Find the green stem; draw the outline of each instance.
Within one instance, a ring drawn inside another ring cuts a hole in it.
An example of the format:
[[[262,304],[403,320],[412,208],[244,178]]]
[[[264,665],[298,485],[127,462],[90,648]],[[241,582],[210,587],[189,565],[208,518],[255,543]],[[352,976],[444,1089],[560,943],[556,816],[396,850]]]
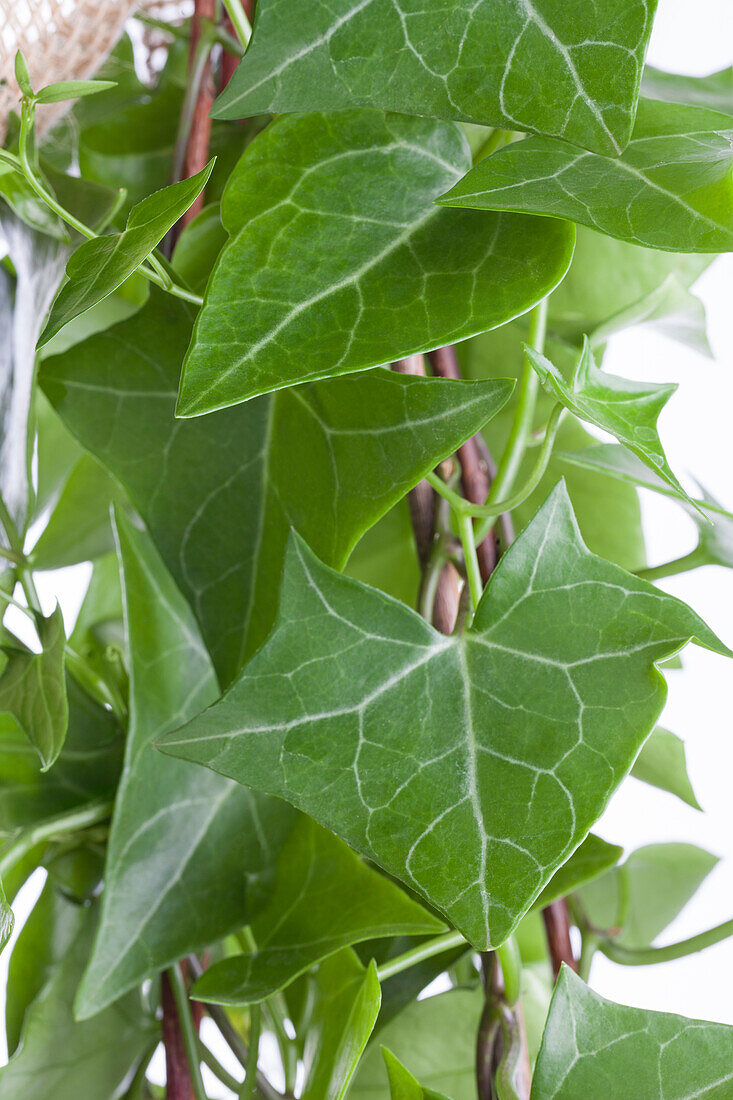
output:
[[[478,606],[483,591],[483,587],[476,549],[476,542],[473,525],[473,518],[464,510],[457,512],[457,519],[460,537],[463,548],[466,571],[474,612]]]
[[[582,933],[581,951],[578,963],[578,975],[587,983],[589,979],[592,962],[598,948],[599,937],[585,928]]]
[[[276,993],[267,999],[264,1006],[276,1037],[281,1058],[285,1082],[285,1091],[287,1095],[292,1095],[295,1089],[297,1069],[297,1054],[293,1042],[286,1029],[287,1010],[282,993]],[[257,944],[250,926],[246,926],[235,934],[245,953],[257,952]],[[252,1045],[250,1040],[250,1058],[252,1055]],[[254,1067],[256,1075],[256,1056]]]
[[[468,948],[468,944],[465,938],[460,932],[454,931],[429,940],[388,961],[378,968],[377,974],[380,983],[424,961],[442,953],[461,946]]]
[[[240,0],[223,0],[226,11],[243,48],[246,48],[251,38],[252,28]]]
[[[112,813],[113,805],[112,801],[97,801],[54,816],[25,828],[0,850],[0,880],[10,872],[30,852],[39,844],[92,826],[106,819]]]
[[[40,601],[35,586],[32,573],[25,558],[23,539],[4,501],[0,498],[0,523],[4,530],[6,538],[12,550],[21,560],[17,570],[17,576],[23,588],[29,608],[33,611],[40,613],[42,612]]]
[[[260,1005],[251,1005],[250,1010],[250,1018],[249,1053],[245,1079],[239,1094],[239,1100],[252,1100],[257,1094],[257,1070],[261,1032],[261,1010]]]
[[[644,580],[654,581],[689,571],[711,562],[702,545],[698,545],[694,550],[687,554],[662,564],[636,571],[636,575]]]
[[[195,1100],[207,1100],[201,1073],[201,1063],[199,1054],[198,1037],[195,1029],[188,996],[180,966],[176,964],[167,971],[176,1006],[177,1014],[186,1053]]]
[[[5,547],[0,547],[0,555],[17,565],[23,565],[25,561],[24,555],[23,554]]]
[[[200,1037],[197,1037],[197,1043],[198,1053],[200,1058],[223,1085],[236,1094],[240,1088],[240,1082],[229,1073],[221,1064],[213,1053],[206,1045]]]
[[[602,939],[598,945],[599,950],[611,960],[622,965],[650,965],[675,960],[700,951],[733,936],[733,918],[706,931],[679,942],[659,947],[631,948],[615,942],[611,939]]]
[[[506,1004],[512,1006],[516,1004],[520,995],[521,969],[521,958],[517,942],[514,936],[510,936],[497,950],[497,956],[501,965],[504,984],[504,991],[503,998]]]

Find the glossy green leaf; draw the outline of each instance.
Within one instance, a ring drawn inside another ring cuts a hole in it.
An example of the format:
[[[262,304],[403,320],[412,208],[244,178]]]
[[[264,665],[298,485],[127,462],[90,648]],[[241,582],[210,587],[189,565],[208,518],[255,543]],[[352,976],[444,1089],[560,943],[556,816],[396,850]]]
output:
[[[341,569],[360,536],[433,467],[481,427],[505,402],[511,389],[507,381],[476,384],[409,378],[385,370],[293,389],[203,418],[181,421],[174,418],[178,374],[191,329],[190,309],[171,297],[155,293],[138,315],[42,366],[42,385],[71,430],[126,488],[132,502],[146,522],[166,564],[196,612],[222,683],[230,682],[246,657],[264,640],[273,620],[288,527],[296,527],[329,564]]]
[[[572,19],[553,0],[473,0],[456,0],[449,10],[395,0],[263,0],[247,55],[214,108],[217,117],[238,118],[256,113],[339,109],[349,105],[367,105],[414,114],[465,120],[514,130],[548,132],[605,153],[619,153],[631,134],[643,60],[656,4],[639,0],[602,0],[591,9],[573,8]]]
[[[365,969],[351,950],[346,948],[322,962],[315,980],[315,1003],[304,1048],[305,1080],[302,1093],[303,1100],[343,1100],[360,1057],[370,1037],[380,1007],[380,989],[375,966],[371,964]]]
[[[131,276],[202,191],[211,173],[213,161],[191,178],[179,182],[149,196],[132,209],[124,231],[95,238],[84,242],[71,256],[66,267],[67,282],[62,288],[54,303],[50,316],[39,342],[39,348],[45,344],[69,322],[108,296]]]
[[[256,139],[237,165],[222,199],[221,218],[231,237],[213,271],[183,369],[178,413],[190,417],[296,383],[361,370],[463,338],[499,325],[530,308],[559,282],[571,261],[573,229],[561,223],[488,215],[483,217],[439,209],[433,201],[470,167],[469,147],[457,124],[364,111],[281,118]]]
[[[578,895],[585,914],[597,929],[614,929],[614,940],[628,947],[648,947],[682,910],[718,861],[716,857],[696,846],[682,843],[664,843],[645,846],[631,853],[623,864],[606,875],[581,888]]]
[[[581,886],[597,878],[615,866],[623,854],[623,849],[619,846],[611,844],[591,833],[564,864],[557,870],[550,881],[533,904],[532,909],[538,909],[550,904],[554,900],[564,897]]]
[[[440,201],[449,206],[478,209],[519,211],[570,219],[632,244],[677,252],[713,253],[733,250],[733,178],[731,174],[731,126],[729,118],[702,108],[642,100],[631,142],[621,157],[616,158],[581,152],[566,143],[536,136],[507,147],[483,160]]]
[[[666,688],[654,665],[694,636],[721,653],[725,648],[687,606],[589,553],[581,541],[565,489],[560,485],[501,561],[480,603],[471,629],[461,636],[443,637],[407,607],[328,570],[295,535],[289,545],[278,621],[272,635],[224,697],[197,719],[158,742],[165,751],[206,765],[251,786],[288,799],[422,894],[480,949],[502,943],[552,875],[579,844],[636,757],[662,706]]]
[[[531,1100],[585,1100],[598,1094],[599,1083],[605,1100],[628,1100],[631,1081],[635,1096],[658,1100],[689,1100],[703,1096],[707,1100],[726,1100],[731,1095],[733,1027],[691,1020],[679,1016],[619,1005],[606,1000],[591,990],[567,967],[563,967],[553,998],[532,1085]]]
[[[62,749],[68,726],[68,704],[64,672],[66,638],[61,610],[58,606],[50,616],[36,615],[36,622],[42,650],[36,653],[24,648],[3,646],[7,661],[0,676],[0,711],[10,714],[15,718],[40,757],[44,771],[52,766]]]
[[[383,1046],[382,1053],[389,1081],[390,1094],[391,1100],[447,1100],[444,1094],[423,1088],[413,1076],[402,1064],[391,1051]]]
[[[50,84],[41,89],[34,97],[38,104],[51,104],[98,94],[116,86],[114,82],[103,80],[89,80],[85,81],[66,81]]]
[[[649,98],[706,107],[733,116],[733,65],[705,76],[693,76],[669,73],[646,65],[642,80],[642,93]]]
[[[570,384],[566,382],[562,374],[547,357],[528,347],[525,350],[529,360],[545,385],[556,395],[557,399],[577,417],[600,428],[614,436],[677,491],[680,496],[690,499],[669,467],[658,435],[657,420],[664,406],[677,388],[675,384],[658,384],[638,382],[605,373],[597,367],[589,343],[586,339]]]
[[[110,507],[113,501],[122,501],[123,495],[118,486],[103,467],[89,455],[82,455],[67,481],[43,531],[30,554],[33,567],[38,570],[54,569],[97,558],[115,549],[110,520]]]
[[[645,743],[630,773],[634,778],[675,795],[693,808],[700,810],[687,770],[684,742],[673,733],[661,727],[657,727]]]
[[[439,934],[446,927],[378,872],[369,868],[340,840],[307,818],[300,818],[284,846],[278,861],[275,888],[266,908],[252,920],[251,927],[257,950],[249,955],[236,955],[208,968],[196,984],[192,995],[206,1001],[228,1004],[252,1004],[266,999],[318,962],[346,946],[375,937]]]
[[[19,1048],[8,1064],[0,1070],[0,1092],[5,1100],[77,1100],[81,1097],[107,1098],[118,1095],[125,1080],[134,1070],[153,1039],[158,1026],[153,1018],[142,1013],[138,993],[130,994],[90,1021],[74,1022],[72,1004],[81,971],[86,961],[96,916],[96,910],[73,905],[56,892],[53,905],[67,912],[55,918],[53,924],[66,923],[64,935],[50,945],[54,956],[47,963],[47,979],[25,1014]]]
[[[431,1090],[456,1100],[476,1100],[475,1070],[476,1034],[483,1003],[482,992],[477,989],[456,989],[413,1003],[379,1033],[379,1043],[372,1043],[363,1059],[350,1091],[351,1100],[383,1100],[387,1094],[388,1078],[381,1051],[385,1046],[421,1084],[430,1098]]]
[[[294,818],[289,807],[243,790],[234,783],[164,758],[152,748],[152,741],[217,697],[216,678],[189,608],[145,536],[118,514],[117,523],[124,580],[126,623],[131,654],[130,731],[127,740],[124,772],[116,798],[108,849],[100,926],[75,1005],[79,1018],[92,1016],[132,987],[180,958],[241,926],[247,919],[248,889],[270,865]]]

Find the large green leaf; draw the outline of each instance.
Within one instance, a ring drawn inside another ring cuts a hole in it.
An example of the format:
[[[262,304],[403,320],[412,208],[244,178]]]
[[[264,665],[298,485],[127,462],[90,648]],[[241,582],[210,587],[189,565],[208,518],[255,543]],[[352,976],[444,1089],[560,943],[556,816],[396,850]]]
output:
[[[251,46],[215,108],[216,117],[237,118],[260,112],[307,111],[361,105],[554,134],[602,152],[619,153],[630,137],[644,56],[656,4],[642,0],[602,0],[589,9],[574,7],[571,14],[553,0],[455,0],[448,9],[402,0],[262,0]]]
[[[673,733],[661,727],[657,727],[645,743],[631,771],[633,777],[648,784],[673,794],[695,809],[701,809],[693,790],[687,770],[684,742]]]
[[[373,1029],[380,1008],[380,989],[375,966],[373,962],[365,969],[351,950],[346,948],[322,962],[315,980],[315,1002],[304,1049],[305,1080],[302,1093],[303,1100],[342,1100]]]
[[[508,381],[473,384],[409,378],[385,370],[293,389],[205,417],[182,421],[174,418],[178,374],[191,329],[190,309],[166,295],[154,294],[138,315],[43,365],[42,383],[70,429],[126,487],[133,504],[143,517],[168,568],[194,608],[222,683],[232,680],[244,657],[260,645],[272,623],[288,528],[293,525],[328,563],[341,569],[358,538],[434,466],[480,428],[504,403],[511,389]]]
[[[669,1014],[622,1006],[608,1001],[592,991],[568,967],[563,967],[553,998],[534,1077],[531,1100],[582,1100],[601,1095],[606,1100],[629,1100],[631,1082],[634,1096],[658,1100],[727,1100],[731,1096],[733,1028],[720,1024],[701,1022]]]
[[[614,436],[683,497],[689,499],[669,466],[658,435],[657,420],[664,406],[677,388],[675,384],[657,384],[634,381],[608,374],[598,369],[588,340],[586,338],[570,383],[566,382],[562,374],[548,358],[529,347],[525,348],[527,357],[545,385],[567,409],[579,418],[596,426]]]
[[[194,176],[174,184],[149,196],[133,208],[123,231],[86,240],[70,257],[66,266],[67,281],[54,302],[49,319],[39,342],[41,348],[70,321],[107,297],[132,275],[202,191],[210,175],[213,161]]]
[[[633,138],[621,157],[616,158],[581,152],[564,142],[536,136],[508,146],[482,161],[440,201],[449,206],[487,210],[509,210],[568,218],[630,243],[677,252],[720,252],[733,250],[733,178],[731,174],[731,119],[702,108],[641,100]]]
[[[184,365],[178,410],[184,417],[200,414],[296,383],[361,370],[488,330],[529,309],[558,283],[572,260],[573,230],[566,224],[492,215],[478,216],[439,209],[433,201],[470,168],[470,150],[458,125],[364,110],[281,118],[260,135],[239,161],[222,199],[221,216],[231,238],[214,268]]]
[[[158,1026],[153,1018],[143,1013],[139,994],[132,993],[90,1021],[75,1022],[72,1010],[73,999],[81,972],[88,956],[90,940],[96,919],[96,910],[74,905],[55,893],[46,930],[52,953],[45,966],[46,980],[35,999],[25,1011],[19,1048],[8,1064],[0,1070],[0,1092],[5,1100],[79,1100],[107,1100],[119,1094],[124,1082],[134,1070],[153,1040]]]
[[[272,635],[221,700],[197,719],[158,742],[166,752],[204,764],[250,786],[287,798],[429,899],[479,949],[502,943],[555,871],[577,847],[631,765],[664,704],[665,684],[654,665],[694,636],[723,653],[722,645],[689,607],[588,552],[581,541],[566,492],[560,485],[501,561],[480,602],[471,630],[447,639],[408,608],[323,566],[296,535],[289,546],[278,622]]]
[[[68,704],[65,679],[65,647],[66,641],[62,611],[58,605],[50,616],[36,615],[36,623],[42,650],[38,653],[16,646],[3,646],[7,660],[0,676],[0,712],[14,716],[39,755],[44,771],[52,766],[62,749],[68,726]]]
[[[125,992],[179,958],[242,926],[247,917],[248,890],[271,865],[279,844],[292,826],[293,814],[289,807],[243,790],[235,784],[168,759],[153,750],[151,741],[217,697],[216,679],[189,608],[145,536],[118,514],[117,525],[124,578],[126,624],[131,658],[130,725],[123,774],[117,794],[108,848],[100,925],[91,957],[80,987],[76,1005],[79,1018],[90,1017]]]
[[[279,857],[275,888],[266,908],[252,920],[251,926],[257,949],[252,954],[234,956],[210,967],[196,984],[193,995],[203,1000],[229,1004],[250,1004],[264,1000],[318,962],[343,947],[375,937],[438,934],[446,927],[375,870],[368,868],[343,842],[305,817],[297,823]]]
[[[389,1081],[390,1093],[391,1100],[447,1100],[444,1094],[435,1092],[434,1090],[423,1088],[413,1076],[402,1064],[391,1051],[383,1047],[382,1052]]]
[[[644,71],[642,81],[643,94],[649,98],[706,107],[733,116],[733,66],[699,77],[670,73],[647,66]]]

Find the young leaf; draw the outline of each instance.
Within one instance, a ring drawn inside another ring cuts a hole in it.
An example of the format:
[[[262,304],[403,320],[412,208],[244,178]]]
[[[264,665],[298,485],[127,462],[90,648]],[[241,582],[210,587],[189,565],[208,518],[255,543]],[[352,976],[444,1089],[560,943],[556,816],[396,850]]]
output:
[[[68,81],[53,83],[40,90],[35,96],[36,102],[40,104],[50,104],[98,94],[116,86],[116,82],[103,80],[90,80],[86,81]]]
[[[658,726],[645,743],[630,773],[634,778],[675,795],[694,809],[701,810],[690,781],[687,770],[684,742],[673,733]]]
[[[604,1100],[628,1100],[630,1081],[635,1096],[661,1099],[703,1097],[713,1100],[723,1100],[729,1095],[733,1076],[730,1057],[733,1040],[733,1027],[691,1020],[670,1014],[622,1006],[606,1000],[591,990],[568,968],[564,966],[555,989],[534,1076],[531,1095],[532,1100],[584,1100],[598,1094],[598,1083],[602,1082]]]
[[[642,84],[643,95],[653,99],[700,106],[733,116],[733,66],[699,77],[670,73],[646,66],[643,73]]]
[[[668,465],[657,430],[657,421],[662,409],[677,388],[675,384],[662,385],[638,382],[607,374],[598,369],[588,340],[586,338],[571,383],[567,383],[560,372],[547,357],[526,346],[524,351],[543,382],[574,415],[612,434],[639,458],[649,466],[685,499],[689,498]]]
[[[374,962],[365,969],[351,950],[346,948],[324,961],[319,968],[315,981],[315,1002],[304,1049],[305,1080],[302,1093],[303,1100],[342,1100],[373,1029],[379,1011],[381,995]]]
[[[42,347],[70,321],[107,297],[135,272],[169,230],[189,207],[203,189],[211,173],[213,160],[204,169],[190,178],[179,182],[149,196],[132,209],[124,231],[95,238],[82,243],[71,256],[66,266],[67,283],[63,286],[53,305],[50,316],[37,347]]]
[[[118,513],[116,520],[124,579],[125,610],[131,662],[130,723],[123,776],[117,794],[108,847],[100,926],[76,1002],[78,1019],[90,1017],[144,979],[180,958],[241,926],[247,918],[249,889],[272,863],[278,847],[292,826],[293,814],[289,807],[238,788],[235,784],[159,756],[150,742],[217,697],[216,680],[190,611],[147,538]]]
[[[446,205],[471,209],[520,211],[571,219],[619,239],[652,248],[682,252],[714,253],[733,250],[733,181],[731,177],[731,119],[703,108],[641,100],[632,139],[622,156],[615,158],[582,151],[550,138],[534,137],[508,146],[483,160],[440,201]]]
[[[234,956],[209,967],[195,985],[192,995],[202,1000],[226,1004],[252,1004],[266,999],[317,963],[344,947],[375,937],[439,934],[446,927],[379,873],[369,868],[341,841],[306,817],[299,819],[279,856],[274,890],[266,908],[250,922],[257,949],[252,954]]]
[[[34,93],[32,87],[27,63],[24,55],[19,48],[15,53],[14,67],[15,77],[21,92],[25,96],[32,97]]]
[[[44,772],[54,764],[63,746],[68,724],[68,704],[65,680],[65,635],[63,617],[59,605],[48,618],[37,614],[36,621],[42,649],[40,653],[7,645],[2,648],[8,659],[0,677],[0,711],[10,714],[15,718],[40,757]]]
[[[266,635],[273,621],[288,529],[295,526],[329,564],[341,569],[359,537],[422,477],[481,427],[506,401],[512,385],[505,380],[474,383],[410,378],[384,370],[287,390],[205,417],[182,421],[174,419],[178,373],[191,330],[191,309],[167,295],[153,293],[147,306],[133,318],[42,364],[42,384],[69,427],[126,488],[131,500],[144,519],[168,568],[195,610],[222,684],[228,683]]]
[[[602,0],[589,9],[574,7],[571,20],[550,0],[516,3],[506,0],[454,0],[449,10],[397,0],[314,0],[262,0],[251,44],[234,77],[215,105],[216,118],[239,118],[258,113],[338,109],[351,105],[373,106],[415,115],[431,115],[526,131],[546,132],[611,155],[620,152],[630,137],[644,56],[656,4],[633,0]]]
[[[557,870],[550,881],[532,905],[532,910],[542,908],[555,900],[566,896],[573,891],[604,874],[616,865],[623,854],[623,849],[619,846],[611,844],[591,833],[564,864]]]
[[[206,765],[251,786],[288,799],[422,894],[481,950],[502,943],[552,875],[579,844],[634,760],[664,702],[665,684],[654,665],[694,637],[719,652],[728,652],[689,607],[588,552],[583,544],[562,484],[502,559],[478,607],[471,630],[446,639],[408,608],[328,570],[295,535],[289,545],[278,622],[271,636],[224,697],[201,716],[158,742],[165,752]]]
[[[226,187],[220,213],[230,238],[212,273],[182,374],[178,415],[194,416],[296,383],[362,370],[490,329],[529,309],[559,282],[572,259],[573,229],[562,224],[440,210],[433,201],[471,166],[466,139],[456,124],[363,111],[279,118],[244,153]]]
[[[382,1046],[382,1053],[389,1081],[390,1093],[391,1100],[448,1100],[445,1096],[430,1089],[423,1088],[413,1076],[402,1064],[391,1051]]]

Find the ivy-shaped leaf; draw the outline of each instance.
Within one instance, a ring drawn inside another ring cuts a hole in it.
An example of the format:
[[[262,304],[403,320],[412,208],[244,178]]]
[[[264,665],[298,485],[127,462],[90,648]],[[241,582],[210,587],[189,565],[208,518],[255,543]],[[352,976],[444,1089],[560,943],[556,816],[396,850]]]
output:
[[[15,718],[40,757],[44,772],[53,765],[63,747],[68,725],[68,704],[65,679],[65,650],[66,638],[61,610],[58,604],[51,616],[36,615],[37,630],[42,648],[40,653],[7,645],[2,648],[7,660],[0,677],[0,711],[10,714]]]
[[[563,967],[554,993],[533,1080],[531,1100],[584,1100],[597,1094],[601,1081],[604,1100],[629,1100],[629,1083],[633,1081],[633,1095],[658,1100],[690,1100],[694,1097],[704,1097],[708,1100],[724,1100],[731,1095],[733,1027],[688,1019],[679,1016],[619,1005],[606,1000],[591,990],[569,968]]]
[[[293,525],[329,564],[342,569],[358,538],[436,464],[451,454],[506,402],[512,385],[505,380],[474,383],[408,378],[387,370],[290,389],[210,416],[182,421],[174,416],[179,367],[191,332],[191,310],[169,296],[153,293],[147,306],[134,317],[43,364],[42,384],[70,429],[128,490],[131,501],[144,519],[163,558],[196,613],[222,684],[230,681],[248,655],[264,640],[273,620],[288,529]]]
[[[389,1081],[390,1095],[391,1100],[447,1100],[444,1094],[422,1087],[409,1071],[402,1064],[391,1051],[383,1046],[382,1053]]]
[[[556,395],[557,399],[577,417],[602,429],[615,437],[667,482],[685,501],[689,498],[668,465],[658,434],[657,421],[662,409],[677,388],[676,384],[658,384],[638,382],[605,373],[597,367],[590,345],[586,338],[571,383],[567,383],[562,374],[547,357],[526,346],[525,351],[532,365],[547,388]]]
[[[630,243],[677,252],[717,253],[733,250],[733,179],[731,175],[731,144],[733,137],[730,118],[702,108],[641,100],[632,139],[622,156],[616,158],[579,151],[566,143],[536,136],[508,146],[483,160],[440,201],[449,206],[475,209],[519,211],[570,219]]]
[[[467,142],[458,125],[364,110],[280,118],[253,142],[231,175],[220,206],[223,224],[231,236],[212,273],[183,368],[178,414],[191,417],[293,384],[361,370],[455,341],[504,323],[545,297],[564,275],[572,257],[573,231],[567,224],[493,215],[482,217],[438,208],[433,201],[469,169],[471,157]]]
[[[654,99],[706,107],[725,114],[733,115],[733,66],[700,77],[665,72],[646,65],[642,79],[642,91],[645,96]]]
[[[169,230],[190,206],[205,186],[213,166],[213,161],[195,175],[150,195],[131,209],[124,231],[94,238],[81,244],[69,259],[66,268],[67,281],[54,302],[51,313],[38,345],[42,347],[70,321],[107,297],[135,272]]]
[[[687,770],[684,742],[673,733],[661,727],[657,727],[645,743],[631,771],[633,777],[652,786],[675,795],[694,809],[701,810],[693,789]]]
[[[158,742],[165,752],[204,764],[247,785],[288,799],[426,897],[480,950],[502,943],[552,875],[579,844],[634,760],[664,702],[665,684],[654,666],[694,637],[719,652],[728,652],[696,615],[682,603],[589,553],[582,543],[566,492],[561,484],[502,559],[481,600],[471,629],[462,635],[444,638],[409,608],[325,568],[295,535],[287,557],[278,622],[271,636],[224,697],[200,717]]]
[[[216,678],[189,608],[146,537],[118,514],[117,526],[124,579],[126,623],[130,649],[130,723],[123,774],[116,798],[107,855],[100,925],[76,1001],[77,1018],[89,1018],[144,979],[150,977],[179,958],[239,928],[247,920],[249,887],[269,868],[295,817],[290,807],[244,790],[235,784],[159,756],[151,741],[217,697]]]
[[[257,949],[252,954],[235,956],[211,966],[197,982],[192,995],[206,1001],[235,1005],[258,1003],[285,986],[316,963],[342,948],[375,937],[439,934],[446,927],[382,875],[366,866],[343,842],[305,817],[297,822],[279,857],[274,890],[266,908],[250,922]]]
[[[590,9],[574,8],[571,19],[551,0],[455,0],[448,9],[398,0],[262,0],[251,44],[242,63],[214,108],[216,117],[237,118],[259,113],[340,109],[349,105],[366,105],[413,114],[477,122],[517,130],[549,133],[602,152],[617,154],[627,143],[633,123],[644,55],[651,30],[656,0],[601,0]]]

